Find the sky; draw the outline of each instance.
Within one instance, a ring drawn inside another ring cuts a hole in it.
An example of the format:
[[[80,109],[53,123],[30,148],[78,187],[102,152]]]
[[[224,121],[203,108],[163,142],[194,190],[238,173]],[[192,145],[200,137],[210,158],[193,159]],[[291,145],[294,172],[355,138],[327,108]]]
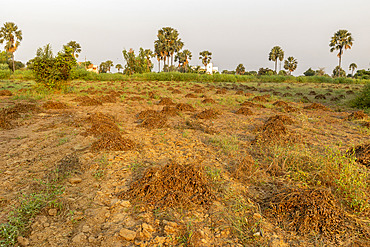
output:
[[[352,49],[344,52],[342,59],[343,68],[348,72],[349,64],[356,63],[359,69],[370,69],[370,0],[354,0],[350,1],[338,0],[254,0],[230,0],[226,1],[216,0],[108,0],[101,1],[93,0],[20,0],[14,1],[0,0],[0,25],[6,22],[14,22],[23,33],[23,38],[14,59],[26,62],[34,57],[38,48],[50,43],[55,54],[67,43],[72,40],[76,41],[83,47],[78,61],[88,60],[98,65],[102,62],[108,60],[125,65],[121,50],[133,48],[136,52],[141,47],[153,50],[158,30],[168,26],[177,29],[184,44],[184,49],[189,49],[193,55],[190,65],[200,65],[199,52],[206,50],[212,52],[212,63],[221,70],[235,70],[236,66],[241,63],[245,66],[247,71],[256,70],[262,67],[274,69],[274,63],[268,60],[268,55],[272,47],[278,45],[285,51],[285,58],[292,56],[298,60],[298,69],[292,74],[300,75],[310,67],[315,70],[323,66],[329,75],[338,64],[336,53],[330,53],[329,42],[334,33],[340,29],[348,29],[354,39]],[[155,65],[154,70],[158,70],[156,59],[152,59]],[[0,44],[0,50],[4,50],[4,46]]]

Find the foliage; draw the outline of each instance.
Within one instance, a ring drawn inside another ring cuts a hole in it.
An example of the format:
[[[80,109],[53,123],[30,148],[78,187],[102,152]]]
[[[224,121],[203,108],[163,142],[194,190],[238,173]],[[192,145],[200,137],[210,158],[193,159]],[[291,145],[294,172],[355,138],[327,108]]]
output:
[[[9,53],[5,51],[1,51],[0,54],[0,64],[5,64],[9,62],[11,57],[11,53],[10,55]]]
[[[55,58],[52,55],[50,45],[46,45],[43,49],[38,49],[37,55],[33,60],[33,69],[35,76],[35,81],[49,89],[63,89],[70,78],[72,68],[76,65],[76,60],[72,55],[72,51],[69,47],[65,47],[63,51],[59,52]]]
[[[296,70],[298,62],[295,58],[291,56],[292,57],[288,57],[284,62],[284,69],[288,70],[290,72],[290,76],[291,74],[294,70]]]
[[[202,63],[205,67],[205,69],[210,62],[212,58],[211,59],[212,53],[208,51],[203,51],[198,54],[200,55],[199,58],[202,62]]]
[[[235,75],[236,73],[236,71],[223,70],[222,73],[223,74],[230,74]]]
[[[337,65],[333,71],[333,77],[343,77],[347,74],[346,73],[341,67],[338,66]]]
[[[128,50],[130,51],[125,50],[121,51],[123,52],[123,56],[126,62],[123,73],[127,75],[133,75],[134,73],[138,73],[138,74],[150,72],[153,66],[150,59],[154,56],[154,53],[149,49],[144,50],[143,48],[140,48],[139,54],[140,55],[136,56],[134,50],[132,49]]]
[[[160,69],[160,61],[163,60],[164,64],[164,68],[170,68],[170,67],[169,61],[171,56],[171,66],[173,66],[173,58],[175,53],[177,53],[183,48],[184,44],[179,37],[179,34],[177,30],[171,27],[163,27],[162,29],[158,30],[157,38],[159,39],[154,42],[154,53],[157,58],[159,65],[159,71]],[[167,60],[167,65],[166,63]]]
[[[285,76],[289,74],[284,70],[280,70],[278,74],[278,75]]]
[[[258,72],[258,75],[272,75],[276,74],[275,71],[272,70],[268,68],[260,68]]]
[[[18,29],[17,25],[16,25],[12,22],[6,22],[2,28],[1,26],[0,33],[0,41],[1,45],[5,41],[6,41],[5,48],[6,51],[12,55],[13,67],[13,73],[15,70],[14,57],[14,53],[17,49],[19,46],[22,39],[22,31]]]
[[[188,70],[189,59],[190,61],[192,57],[192,53],[188,50],[186,48],[184,51],[180,52],[179,51],[175,57],[175,62],[178,61],[179,63],[179,67],[181,68],[181,72],[187,72]]]
[[[313,70],[311,69],[313,68],[310,68],[302,74],[306,75],[304,76],[312,76],[316,75],[315,71]]]
[[[105,73],[110,72],[111,67],[113,66],[113,62],[110,60],[106,60],[108,61],[102,62],[99,66],[99,73]]]
[[[245,72],[245,68],[243,64],[239,64],[236,68],[236,74],[241,75],[243,75]]]
[[[2,63],[0,63],[0,79],[4,79],[9,78],[9,77],[11,74],[11,72],[9,68],[8,64]]]
[[[351,76],[355,75],[354,74],[354,70],[357,69],[357,64],[353,63],[352,62],[349,66],[349,69],[352,70]]]
[[[370,79],[370,70],[367,70],[367,71],[363,69],[361,70],[357,70],[357,71],[354,77],[360,79]]]
[[[370,108],[370,82],[368,82],[364,87],[362,91],[358,97],[352,102],[352,106],[360,108]]]
[[[71,41],[64,46],[64,50],[67,46],[68,47],[72,50],[72,55],[74,58],[78,58],[79,55],[77,54],[81,52],[81,48],[80,44],[75,41]]]
[[[277,46],[273,47],[269,54],[269,61],[274,61],[275,63],[275,73],[277,73],[277,64],[278,60],[283,61],[284,57],[284,52],[280,46]]]
[[[64,192],[62,187],[49,184],[45,184],[46,189],[29,195],[24,195],[21,199],[20,206],[16,208],[11,212],[7,223],[0,224],[0,246],[14,246],[17,242],[17,238],[25,233],[28,229],[29,221],[37,214],[41,211],[41,209],[48,205],[52,205],[57,204],[56,197]]]
[[[337,50],[339,51],[337,55],[337,56],[339,59],[339,70],[337,71],[340,71],[341,67],[341,59],[343,54],[343,50],[351,49],[353,42],[352,34],[350,33],[346,30],[338,30],[331,39],[329,44],[330,50],[330,52]],[[341,76],[341,74],[338,75]]]
[[[325,68],[317,68],[319,69],[315,71],[315,75],[321,76],[325,76],[325,74],[327,77],[328,75],[327,76],[326,73],[325,72]]]
[[[123,68],[121,64],[116,64],[115,68],[118,70],[119,73],[122,68],[123,70]]]

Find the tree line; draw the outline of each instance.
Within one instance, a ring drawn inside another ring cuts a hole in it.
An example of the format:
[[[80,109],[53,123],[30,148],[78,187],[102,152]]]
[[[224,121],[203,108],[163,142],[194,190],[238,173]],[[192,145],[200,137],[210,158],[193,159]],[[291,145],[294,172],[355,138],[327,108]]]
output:
[[[193,57],[191,51],[187,49],[183,49],[185,45],[180,36],[178,31],[171,27],[163,27],[158,31],[153,50],[149,49],[140,48],[138,54],[132,49],[122,51],[122,55],[126,65],[116,64],[115,67],[119,73],[130,75],[137,73],[144,73],[151,72],[153,68],[152,58],[157,58],[159,71],[167,72],[176,71],[187,73],[205,73],[205,69],[201,69],[200,66],[194,67],[190,67],[190,61]],[[257,71],[251,71],[247,72],[243,64],[239,64],[234,71],[225,70],[221,72],[227,74],[250,75],[271,75],[275,74],[284,75],[290,75],[297,69],[298,63],[297,59],[291,56],[284,60],[285,52],[280,46],[274,46],[268,55],[268,60],[274,62],[274,70],[267,68],[261,68]],[[5,68],[4,64],[14,72],[17,69],[23,68],[24,64],[19,61],[15,61],[14,54],[17,50],[22,40],[22,32],[13,22],[7,22],[0,28],[0,44],[4,44],[5,51],[0,52],[0,69]],[[341,65],[344,51],[351,48],[354,40],[351,33],[346,30],[338,30],[331,38],[329,44],[330,52],[338,51],[339,64],[333,70],[333,77],[340,77],[347,76]],[[74,59],[78,58],[81,51],[81,45],[75,41],[71,41],[63,47],[64,53],[68,50]],[[205,50],[199,53],[199,58],[202,64],[206,67],[211,62],[212,56],[212,52]],[[108,60],[100,63],[99,68],[99,73],[109,73],[114,65],[112,60]],[[51,47],[48,45],[43,48],[39,48],[36,53],[36,57],[27,62],[27,67],[32,69],[36,60],[40,58],[39,49],[47,49],[43,52],[51,52]],[[307,76],[318,75],[327,75],[321,67],[316,72],[310,68],[303,74]],[[357,67],[356,63],[351,63],[349,67],[352,77]],[[90,60],[80,63],[80,66],[86,68],[92,64]],[[49,55],[44,54],[46,59],[52,59]],[[285,70],[281,70],[282,61],[284,65]],[[173,65],[175,61],[179,64],[177,66]],[[277,68],[280,61],[280,69]]]

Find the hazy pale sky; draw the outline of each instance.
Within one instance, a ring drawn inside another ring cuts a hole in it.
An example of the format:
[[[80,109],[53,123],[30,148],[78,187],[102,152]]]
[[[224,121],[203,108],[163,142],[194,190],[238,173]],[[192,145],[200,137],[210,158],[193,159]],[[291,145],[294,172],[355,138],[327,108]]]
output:
[[[0,25],[6,22],[15,22],[23,32],[23,40],[15,55],[16,60],[27,61],[35,56],[37,48],[50,43],[55,54],[69,41],[74,40],[81,44],[82,50],[78,61],[89,60],[98,65],[103,61],[109,60],[124,65],[122,50],[132,48],[137,52],[140,47],[153,49],[157,31],[163,27],[169,26],[178,30],[181,38],[185,44],[184,49],[189,49],[193,55],[190,65],[200,65],[199,52],[205,49],[213,52],[212,61],[221,71],[225,69],[234,70],[239,63],[243,63],[247,71],[256,70],[261,67],[274,68],[274,63],[268,60],[268,54],[273,46],[280,45],[285,52],[285,58],[292,55],[299,61],[295,75],[301,74],[309,68],[325,67],[326,72],[330,74],[338,62],[337,54],[328,52],[330,39],[338,29],[348,29],[352,34],[354,41],[352,49],[344,51],[343,60],[343,68],[348,72],[349,63],[355,62],[359,68],[370,68],[370,0],[354,0],[350,1],[338,0],[263,0],[257,1],[243,0],[230,0],[226,1],[216,0],[106,0],[102,1],[92,0],[20,0],[14,1],[0,0]],[[154,58],[155,69],[157,71],[157,62]],[[0,44],[1,50],[5,48]]]

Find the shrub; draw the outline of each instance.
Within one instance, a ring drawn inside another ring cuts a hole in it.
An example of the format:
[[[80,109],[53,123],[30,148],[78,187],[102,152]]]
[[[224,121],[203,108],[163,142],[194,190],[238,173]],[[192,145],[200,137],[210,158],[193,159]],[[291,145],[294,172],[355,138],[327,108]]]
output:
[[[10,68],[9,70],[8,64],[6,64],[0,63],[0,79],[6,79],[10,77],[11,73]]]
[[[317,73],[315,71],[310,68],[302,74],[306,75],[304,76],[313,76]]]
[[[354,107],[363,108],[370,108],[370,83],[367,83],[364,87],[362,91],[358,97],[352,102],[352,106]]]
[[[33,61],[33,69],[35,76],[36,82],[47,88],[52,89],[63,89],[67,85],[67,81],[71,78],[71,71],[74,66],[76,66],[76,61],[72,54],[71,49],[66,46],[63,51],[59,52],[55,58],[51,56],[37,56]]]

